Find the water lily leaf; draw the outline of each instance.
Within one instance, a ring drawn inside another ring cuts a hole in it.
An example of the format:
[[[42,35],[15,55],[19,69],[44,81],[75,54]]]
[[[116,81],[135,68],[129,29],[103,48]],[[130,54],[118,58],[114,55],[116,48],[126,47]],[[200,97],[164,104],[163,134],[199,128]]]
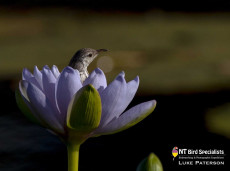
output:
[[[99,125],[101,118],[101,113],[102,109],[101,100],[100,96],[98,92],[93,86],[89,84],[89,85],[85,86],[78,91],[74,96],[71,101],[68,107],[67,118],[67,127],[71,129],[80,133],[85,132],[90,132],[97,128]]]
[[[26,105],[25,101],[24,101],[22,96],[18,88],[17,90],[16,88],[15,93],[16,102],[19,108],[24,115],[31,121],[39,124],[39,123],[36,118],[35,118],[33,114],[27,105]]]
[[[148,157],[141,161],[139,165],[138,166],[136,171],[163,171],[163,168],[161,163],[158,157],[153,153],[151,153]]]

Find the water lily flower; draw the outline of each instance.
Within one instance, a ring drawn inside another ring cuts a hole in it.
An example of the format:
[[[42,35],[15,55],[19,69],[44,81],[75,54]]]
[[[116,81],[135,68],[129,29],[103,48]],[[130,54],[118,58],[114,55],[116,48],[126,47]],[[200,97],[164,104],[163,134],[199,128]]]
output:
[[[33,74],[25,68],[22,73],[22,79],[19,84],[19,91],[16,92],[16,97],[18,105],[24,114],[33,121],[50,130],[61,137],[68,145],[69,162],[69,171],[76,171],[78,166],[77,164],[79,147],[84,141],[90,137],[94,137],[102,135],[111,134],[124,130],[134,125],[142,120],[150,114],[154,109],[156,105],[156,101],[154,100],[142,103],[127,110],[126,109],[134,97],[139,85],[139,79],[138,75],[133,81],[126,82],[124,72],[121,72],[108,86],[107,83],[106,78],[102,70],[98,68],[93,71],[86,80],[82,84],[78,71],[68,66],[60,73],[57,67],[53,66],[51,69],[45,65],[41,71],[35,65]]]

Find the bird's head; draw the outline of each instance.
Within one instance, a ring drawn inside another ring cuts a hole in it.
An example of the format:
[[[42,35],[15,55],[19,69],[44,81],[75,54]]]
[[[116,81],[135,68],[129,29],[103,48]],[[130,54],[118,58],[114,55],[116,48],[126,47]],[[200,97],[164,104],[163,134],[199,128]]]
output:
[[[96,50],[91,48],[85,48],[78,50],[74,56],[78,58],[78,60],[83,61],[84,63],[89,65],[98,55],[101,52],[105,52],[108,50],[104,49],[100,49]]]

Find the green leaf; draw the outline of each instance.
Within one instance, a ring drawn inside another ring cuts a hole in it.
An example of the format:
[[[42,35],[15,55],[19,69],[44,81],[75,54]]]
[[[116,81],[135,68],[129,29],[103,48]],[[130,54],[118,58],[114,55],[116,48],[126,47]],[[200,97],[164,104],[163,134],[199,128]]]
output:
[[[15,93],[16,102],[19,108],[24,115],[31,121],[39,124],[39,123],[32,113],[29,108],[24,101],[22,96],[18,88],[17,90],[16,88]]]
[[[67,127],[73,131],[71,132],[75,132],[79,134],[83,134],[88,132],[88,133],[92,131],[98,127],[101,119],[101,113],[102,109],[101,100],[100,96],[97,90],[91,85],[87,85],[80,89],[74,96],[68,107],[67,120]]]
[[[142,160],[138,166],[136,171],[163,171],[163,168],[161,162],[157,156],[153,153],[151,153],[148,157],[143,160]]]

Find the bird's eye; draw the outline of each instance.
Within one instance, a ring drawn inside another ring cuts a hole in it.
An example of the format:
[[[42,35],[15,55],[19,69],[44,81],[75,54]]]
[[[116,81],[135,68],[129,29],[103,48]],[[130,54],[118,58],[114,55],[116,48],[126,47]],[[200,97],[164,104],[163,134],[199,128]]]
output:
[[[90,54],[88,54],[89,57],[93,57],[92,56],[91,52]]]

